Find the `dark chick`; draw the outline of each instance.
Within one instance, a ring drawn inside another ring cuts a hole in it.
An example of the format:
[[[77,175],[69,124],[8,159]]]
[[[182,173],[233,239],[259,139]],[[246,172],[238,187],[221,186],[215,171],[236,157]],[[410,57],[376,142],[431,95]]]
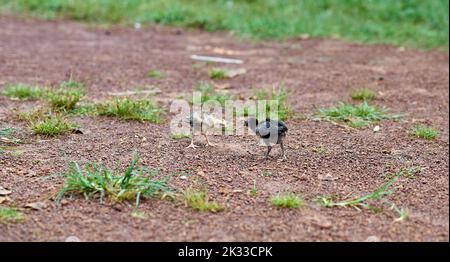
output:
[[[249,118],[243,123],[248,127],[258,136],[262,139],[264,145],[268,147],[268,150],[265,157],[267,159],[271,151],[273,145],[280,144],[282,151],[283,159],[286,159],[285,151],[284,149],[283,140],[286,136],[288,129],[285,123],[281,121],[277,120],[273,120],[267,119],[263,122],[259,123],[256,118]]]

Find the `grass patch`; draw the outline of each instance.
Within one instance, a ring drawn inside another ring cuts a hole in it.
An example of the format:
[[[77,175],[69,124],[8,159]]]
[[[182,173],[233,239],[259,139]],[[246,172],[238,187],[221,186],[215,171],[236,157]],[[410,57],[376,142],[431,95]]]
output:
[[[141,1],[131,0],[86,0],[82,1],[62,0],[2,0],[0,4],[0,10],[4,13],[31,14],[47,19],[63,18],[98,23],[126,23],[131,25],[136,22],[145,23],[160,23],[160,24],[201,28],[209,31],[228,30],[242,36],[262,39],[296,37],[305,34],[312,36],[337,36],[347,39],[371,43],[384,43],[428,48],[437,47],[448,48],[449,4],[447,0],[424,1],[420,0],[401,0],[353,1],[319,0],[313,1],[291,0],[280,1],[264,0],[235,1],[179,0],[145,0]]]
[[[414,127],[413,127],[411,131],[410,132],[413,136],[418,137],[424,139],[430,140],[434,139],[439,135],[439,131],[432,127],[427,126],[423,125],[418,125]]]
[[[42,135],[52,137],[69,133],[76,129],[78,126],[72,123],[62,116],[58,115],[53,115],[49,117],[35,122],[31,122],[30,127],[34,133],[38,135]]]
[[[334,201],[333,197],[328,196],[320,197],[319,202],[322,206],[327,207],[353,207],[359,210],[362,208],[371,210],[376,211],[382,210],[371,204],[372,203],[377,201],[389,206],[390,209],[398,213],[399,217],[395,220],[400,221],[406,219],[407,213],[405,209],[400,209],[394,204],[389,202],[385,197],[390,195],[393,193],[392,186],[399,178],[405,174],[403,170],[391,175],[391,177],[389,180],[374,191],[364,196],[353,199],[336,202]]]
[[[73,110],[80,99],[85,95],[85,91],[84,87],[82,83],[70,80],[70,81],[63,82],[55,89],[51,89],[32,86],[22,84],[10,85],[5,88],[2,92],[2,95],[12,98],[23,100],[47,100],[50,104],[51,107],[55,110],[63,111],[68,110]]]
[[[227,100],[231,100],[233,98],[232,97],[222,92],[217,91],[209,84],[204,82],[200,82],[195,88],[195,91],[201,92],[201,102],[202,104],[208,101],[214,100],[217,101],[223,106]]]
[[[162,123],[164,119],[163,120],[164,109],[153,102],[149,100],[132,100],[128,98],[117,98],[114,100],[97,106],[97,111],[99,115],[104,116],[108,116],[117,117],[121,119],[127,120],[144,121],[148,121],[154,123]]]
[[[103,204],[105,199],[110,199],[117,202],[128,201],[135,201],[137,208],[141,198],[147,198],[160,196],[164,192],[169,190],[166,180],[156,178],[159,173],[157,170],[151,170],[145,167],[139,165],[139,156],[135,154],[129,167],[123,172],[112,170],[102,165],[91,163],[87,164],[82,167],[77,162],[72,162],[65,173],[66,179],[65,183],[55,200],[59,201],[67,194],[79,194],[83,195],[87,198],[98,196]]]
[[[191,138],[191,134],[185,134],[179,133],[181,134],[172,134],[171,137],[173,139],[178,139]]]
[[[22,213],[15,208],[5,207],[0,207],[0,223],[15,223],[20,222],[24,220],[24,217]]]
[[[351,127],[356,128],[362,128],[378,122],[382,120],[391,119],[396,119],[400,118],[400,115],[392,115],[387,113],[385,109],[370,105],[365,101],[359,105],[355,105],[340,103],[339,106],[335,107],[319,109],[319,113],[318,114],[319,118],[324,119],[330,121],[338,122],[342,122]]]
[[[73,81],[66,82],[62,82],[59,87],[55,90],[53,90],[48,94],[47,98],[51,106],[55,110],[60,110],[66,111],[75,109],[77,103],[84,97],[85,93],[84,85],[82,83]]]
[[[256,185],[256,181],[255,180],[250,190],[250,196],[253,197],[257,197],[258,195],[258,190]]]
[[[227,75],[225,71],[221,69],[213,68],[208,71],[208,76],[212,79],[223,79],[227,78]]]
[[[265,90],[261,90],[256,93],[254,97],[257,100],[266,100],[267,102],[265,106],[265,111],[266,117],[270,117],[271,113],[277,112],[277,116],[279,120],[285,121],[293,115],[293,113],[287,101],[287,99],[289,94],[284,87],[280,87],[269,91]],[[244,116],[253,116],[259,118],[257,114],[260,110],[259,108],[255,109],[255,108],[252,109],[248,107],[244,107]],[[276,105],[271,105],[270,101],[274,101],[278,104],[277,108],[271,108]]]
[[[65,113],[71,114],[69,115],[84,116],[94,116],[98,115],[98,112],[97,105],[93,103],[78,103],[76,107],[71,110],[69,110]]]
[[[18,116],[19,120],[26,121],[29,127],[34,133],[39,135],[50,136],[50,137],[60,135],[71,132],[78,127],[77,125],[72,123],[60,113],[52,111],[51,109],[45,108],[39,108],[33,111],[21,113]]]
[[[362,88],[362,89],[353,90],[351,94],[351,96],[353,100],[368,101],[373,100],[376,96],[375,92],[371,90],[366,88]]]
[[[157,70],[152,70],[147,73],[147,75],[148,77],[158,79],[162,79],[166,77],[165,73],[162,72]]]
[[[47,91],[47,89],[38,87],[36,86],[32,86],[24,84],[16,84],[12,85],[7,85],[1,93],[4,96],[15,99],[26,100],[37,100],[42,98]]]
[[[214,213],[222,211],[224,208],[219,204],[215,202],[210,202],[209,199],[207,192],[203,191],[198,191],[191,189],[187,189],[183,194],[183,198],[185,202],[186,206],[188,206],[194,209],[194,210],[201,211],[201,212],[208,211]]]
[[[302,197],[294,194],[292,193],[283,193],[285,194],[280,194],[273,197],[271,199],[272,204],[280,208],[287,208],[291,209],[298,208],[304,205],[304,201]]]

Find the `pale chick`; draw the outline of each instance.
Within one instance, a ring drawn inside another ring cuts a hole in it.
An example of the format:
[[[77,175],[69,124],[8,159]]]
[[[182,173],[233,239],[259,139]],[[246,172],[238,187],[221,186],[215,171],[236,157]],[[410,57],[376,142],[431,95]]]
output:
[[[207,135],[208,131],[212,130],[216,128],[227,128],[227,123],[224,119],[218,118],[210,114],[198,112],[194,112],[189,119],[192,133],[191,142],[187,148],[191,148],[196,149],[194,148],[199,147],[194,144],[194,136],[197,131],[201,131],[201,134],[205,136],[207,142],[207,146],[215,146],[209,140]]]

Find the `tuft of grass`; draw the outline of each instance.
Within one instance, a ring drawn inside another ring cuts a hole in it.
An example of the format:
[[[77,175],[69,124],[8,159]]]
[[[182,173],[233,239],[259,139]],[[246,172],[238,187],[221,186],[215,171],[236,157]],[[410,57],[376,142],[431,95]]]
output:
[[[84,85],[82,83],[73,81],[69,81],[67,82],[62,82],[58,88],[48,93],[47,98],[51,106],[55,110],[66,111],[75,109],[76,104],[84,97],[85,93]]]
[[[399,216],[395,219],[393,220],[396,222],[401,222],[407,220],[409,218],[409,214],[408,210],[403,208],[399,208],[394,204],[387,202],[385,203],[389,205],[390,205],[390,209],[395,211],[398,215]]]
[[[277,108],[272,108],[269,101],[266,105],[265,112],[267,117],[269,117],[272,111],[276,111],[279,120],[286,121],[290,117],[291,117],[293,113],[287,101],[287,99],[289,94],[284,87],[277,87],[279,88],[274,88],[270,91],[264,90],[258,91],[255,96],[259,100],[275,101],[278,105]],[[244,107],[244,112],[245,116],[248,116],[249,109]],[[259,108],[256,112],[260,111]]]
[[[15,223],[20,222],[24,220],[24,216],[18,209],[9,207],[0,207],[0,223]]]
[[[39,107],[29,112],[21,112],[17,114],[17,118],[20,120],[28,122],[29,124],[43,119],[51,117],[54,113],[53,111],[48,108]]]
[[[158,79],[162,79],[166,77],[165,73],[162,72],[157,70],[150,70],[147,74],[148,77]]]
[[[115,100],[102,104],[98,105],[97,108],[98,114],[102,116],[111,116],[120,118],[125,120],[148,121],[154,123],[159,123],[163,122],[164,109],[153,102],[149,100],[132,100],[128,98],[116,98]]]
[[[207,192],[203,191],[198,191],[191,189],[187,189],[183,194],[183,198],[185,202],[186,206],[188,206],[198,211],[208,211],[214,213],[222,211],[225,208],[219,204],[215,202],[210,202],[209,199]]]
[[[434,139],[439,135],[439,131],[432,127],[427,126],[423,125],[418,125],[414,127],[413,127],[409,134],[412,134],[414,136],[425,139],[430,140]]]
[[[208,76],[212,79],[223,79],[227,78],[227,75],[225,71],[221,69],[213,68],[208,71]]]
[[[256,180],[255,180],[250,190],[250,196],[253,197],[257,197],[258,195],[258,190],[256,184]]]
[[[91,163],[87,164],[82,167],[77,162],[72,162],[69,166],[68,170],[64,173],[66,180],[63,187],[55,199],[59,201],[67,194],[79,194],[83,195],[87,198],[98,196],[102,203],[107,198],[117,202],[128,201],[135,201],[137,208],[141,198],[145,198],[156,197],[169,190],[166,180],[156,178],[159,173],[157,170],[150,170],[147,168],[139,165],[139,155],[135,154],[130,165],[123,173],[116,170],[112,170],[102,165]]]
[[[370,203],[378,201],[388,205],[390,209],[395,211],[401,216],[395,220],[400,221],[405,219],[408,213],[403,209],[398,208],[395,204],[391,203],[384,198],[390,195],[393,193],[392,186],[399,178],[405,174],[403,170],[401,170],[393,175],[390,179],[374,191],[361,197],[353,199],[336,202],[332,199],[334,198],[329,196],[324,196],[319,198],[319,202],[322,206],[327,207],[353,207],[359,210],[361,208],[368,209],[376,211],[380,211],[381,209],[374,206]]]
[[[143,220],[148,219],[148,215],[144,212],[139,210],[133,210],[131,213],[131,217],[134,217],[132,218]]]
[[[385,109],[370,105],[365,101],[359,105],[355,105],[340,103],[339,106],[335,107],[319,109],[318,116],[321,118],[329,121],[342,122],[353,128],[362,128],[386,119],[397,119],[401,117],[398,115],[392,115],[387,113]]]
[[[356,100],[365,101],[369,101],[374,99],[376,95],[375,96],[375,92],[371,90],[366,88],[362,88],[362,89],[353,90],[351,94],[352,99]]]
[[[30,127],[34,133],[38,135],[42,135],[52,137],[72,132],[72,131],[78,127],[77,125],[70,122],[62,116],[58,115],[52,115],[52,116],[30,123]]]
[[[371,43],[383,43],[427,48],[438,47],[448,48],[449,4],[447,0],[424,1],[420,0],[402,0],[352,1],[318,0],[313,1],[291,0],[280,1],[266,0],[229,1],[181,0],[145,0],[141,1],[131,0],[88,0],[80,1],[58,0],[2,0],[0,4],[0,13],[30,14],[47,19],[64,18],[97,23],[125,23],[132,24],[136,22],[192,27],[213,31],[229,30],[240,36],[261,39],[282,39],[307,34],[311,36],[337,36],[347,39]]]
[[[280,194],[272,197],[271,200],[272,204],[280,208],[289,208],[291,209],[298,208],[304,205],[304,201],[302,197],[294,194],[292,193],[283,193],[285,194]]]
[[[185,134],[182,133],[178,134],[172,134],[171,137],[173,139],[178,139],[191,138],[191,134]]]
[[[422,168],[419,166],[415,166],[408,168],[406,171],[405,177],[406,176],[408,178],[412,179],[416,178],[416,175],[418,175],[422,172]]]
[[[68,133],[74,130],[78,126],[68,121],[62,114],[53,111],[47,108],[39,108],[30,112],[23,112],[18,115],[19,120],[26,121],[29,127],[29,128],[33,130],[35,134],[43,135],[48,136],[55,136],[63,134]]]
[[[36,86],[32,86],[24,84],[16,84],[12,85],[7,85],[1,93],[4,96],[11,98],[23,100],[37,100],[43,97],[44,95],[47,91],[47,89],[38,87]]]
[[[228,95],[221,92],[216,91],[210,84],[204,82],[200,82],[195,88],[195,90],[201,92],[201,102],[202,104],[206,102],[207,101],[213,100],[217,101],[223,106],[227,100],[231,100],[233,98],[232,97]]]
[[[386,196],[391,194],[392,192],[390,188],[403,174],[403,170],[393,175],[393,177],[373,192],[358,198],[339,202],[334,202],[332,197],[322,197],[318,200],[323,206],[328,207],[353,207],[357,208],[360,207],[367,208],[371,206],[365,202],[372,200],[379,200]]]
[[[81,116],[94,116],[98,115],[98,112],[97,105],[93,103],[80,103],[82,104],[77,104],[77,106],[71,110],[68,110],[67,113],[72,115]]]

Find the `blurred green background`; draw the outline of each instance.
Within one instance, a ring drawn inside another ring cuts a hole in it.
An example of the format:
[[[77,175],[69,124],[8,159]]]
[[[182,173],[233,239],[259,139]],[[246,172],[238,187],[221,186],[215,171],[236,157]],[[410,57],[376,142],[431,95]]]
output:
[[[47,19],[71,19],[89,22],[107,24],[115,23],[131,24],[137,22],[193,27],[211,31],[222,30],[232,31],[240,36],[261,39],[280,39],[299,36],[306,33],[312,36],[335,36],[355,41],[370,43],[384,43],[424,48],[436,48],[448,50],[449,18],[449,0],[0,0],[0,13],[5,14],[32,15]]]

